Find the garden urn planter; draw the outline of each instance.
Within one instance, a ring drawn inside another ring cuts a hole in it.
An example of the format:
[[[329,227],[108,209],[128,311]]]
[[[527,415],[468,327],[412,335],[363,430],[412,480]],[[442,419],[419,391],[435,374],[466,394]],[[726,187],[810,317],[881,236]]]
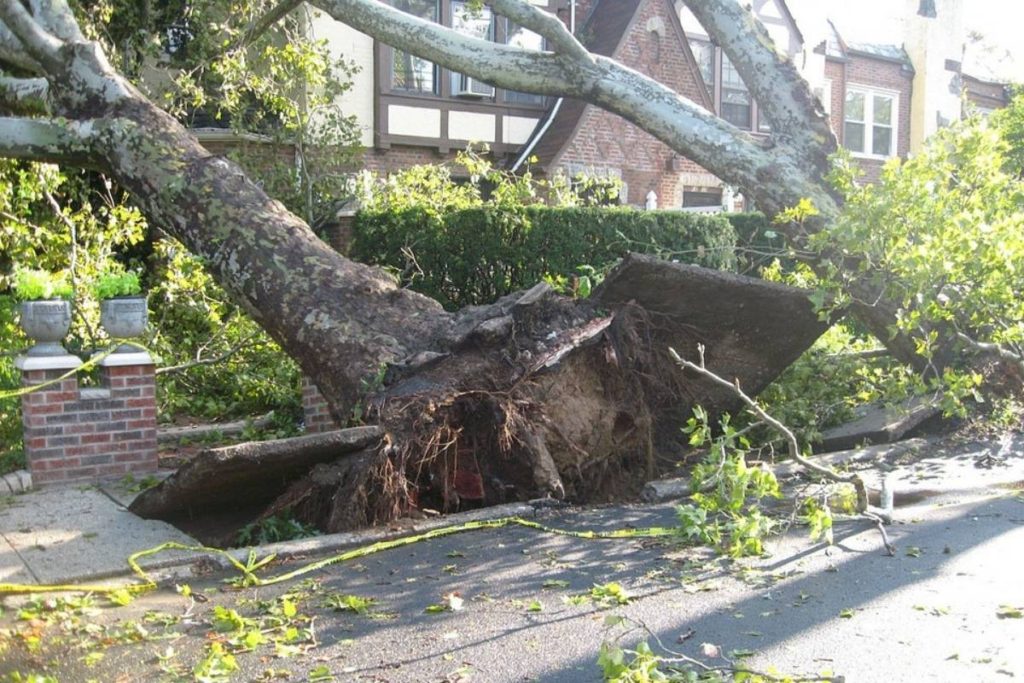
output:
[[[26,335],[36,342],[26,353],[30,356],[51,356],[66,355],[67,352],[60,343],[69,332],[71,321],[71,302],[62,299],[22,301],[20,305],[20,324]]]
[[[112,339],[126,339],[141,336],[145,330],[148,320],[148,310],[146,296],[124,296],[101,300],[100,305],[100,319],[102,327]],[[121,344],[115,352],[136,352],[141,348],[131,344]]]

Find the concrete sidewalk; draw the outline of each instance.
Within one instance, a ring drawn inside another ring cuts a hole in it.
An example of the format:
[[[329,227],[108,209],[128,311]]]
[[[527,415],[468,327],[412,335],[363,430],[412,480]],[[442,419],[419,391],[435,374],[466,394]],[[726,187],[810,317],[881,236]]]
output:
[[[47,584],[88,582],[129,574],[127,559],[132,553],[170,541],[197,546],[195,540],[167,523],[139,518],[127,511],[126,506],[135,494],[116,484],[70,488],[49,488],[0,498],[0,583]],[[170,551],[140,563],[145,569],[178,565],[192,554]]]

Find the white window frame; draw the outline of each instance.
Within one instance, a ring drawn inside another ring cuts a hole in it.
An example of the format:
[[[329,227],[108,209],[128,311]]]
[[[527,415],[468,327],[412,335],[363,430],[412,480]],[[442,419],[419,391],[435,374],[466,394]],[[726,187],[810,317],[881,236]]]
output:
[[[843,127],[843,146],[856,158],[884,160],[898,156],[899,140],[899,92],[855,83],[849,83],[846,88],[843,99],[844,104],[842,121]],[[873,153],[874,106],[874,96],[888,97],[892,99],[891,118],[892,135],[889,155],[880,155]],[[864,99],[864,117],[863,124],[865,128],[864,137],[864,151],[857,151],[849,148],[846,141],[845,128],[847,120],[845,100],[851,92],[863,95]]]

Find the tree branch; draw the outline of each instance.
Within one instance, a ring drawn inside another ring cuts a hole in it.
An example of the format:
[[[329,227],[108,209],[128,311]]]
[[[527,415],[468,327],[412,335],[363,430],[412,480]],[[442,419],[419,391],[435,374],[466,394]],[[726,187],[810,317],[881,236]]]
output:
[[[17,39],[24,51],[47,71],[56,71],[60,65],[60,56],[59,51],[63,44],[59,39],[45,30],[28,12],[19,0],[0,0],[0,19]]]
[[[312,4],[338,20],[397,49],[415,54],[450,69],[457,70],[492,85],[520,91],[549,95],[583,92],[580,83],[573,83],[573,78],[586,78],[587,74],[573,73],[573,68],[580,66],[577,59],[567,60],[555,54],[531,51],[465,35],[445,26],[410,15],[377,0],[312,0]]]
[[[564,54],[586,61],[591,60],[591,55],[572,34],[558,17],[535,6],[519,0],[487,0],[488,4],[492,6],[496,12],[510,19],[519,25],[538,34],[547,39],[556,52]]]
[[[809,198],[825,214],[836,204],[817,181],[821,174],[808,173],[808,161],[780,147],[769,150],[747,134],[656,81],[609,58],[588,54],[583,58],[574,55],[532,51],[469,37],[433,22],[407,14],[376,0],[312,0],[313,4],[331,16],[380,41],[498,87],[539,94],[576,97],[619,115],[720,177],[743,187],[769,215],[796,204],[801,198]],[[778,185],[764,180],[785,177],[787,193],[777,193]]]
[[[68,122],[37,118],[0,117],[0,157],[57,163],[68,163],[86,167],[98,168],[101,164],[100,157],[94,153],[92,147],[94,130],[92,121],[74,121]]]
[[[699,22],[715,42],[720,45],[744,81],[771,126],[773,135],[819,169],[827,169],[829,155],[837,149],[837,143],[824,111],[792,61],[778,51],[766,30],[749,9],[736,0],[684,0]]]
[[[216,364],[229,358],[245,348],[249,341],[255,337],[257,333],[254,333],[247,336],[231,347],[224,352],[214,357],[204,358],[196,358],[195,360],[177,365],[158,368],[155,372],[157,375],[180,372],[196,367]]]
[[[742,390],[738,383],[730,382],[706,368],[704,361],[704,346],[698,344],[699,364],[683,359],[675,350],[670,348],[669,352],[674,361],[682,368],[691,370],[718,385],[730,390],[761,420],[780,434],[786,439],[790,456],[804,468],[835,482],[853,484],[856,490],[858,503],[858,512],[866,512],[868,507],[866,488],[860,476],[854,473],[842,474],[812,461],[803,456],[797,438],[789,428],[766,412],[762,407]]]
[[[295,9],[301,5],[304,0],[282,0],[277,5],[272,8],[253,22],[243,35],[241,39],[235,46],[237,48],[244,48],[260,37],[264,33]]]
[[[11,68],[33,74],[42,74],[43,70],[38,62],[29,57],[24,50],[21,43],[4,23],[0,22],[0,67]]]
[[[38,114],[46,112],[46,100],[49,90],[48,82],[42,78],[30,78],[26,79],[16,78],[0,75],[0,106],[9,111],[24,114]]]

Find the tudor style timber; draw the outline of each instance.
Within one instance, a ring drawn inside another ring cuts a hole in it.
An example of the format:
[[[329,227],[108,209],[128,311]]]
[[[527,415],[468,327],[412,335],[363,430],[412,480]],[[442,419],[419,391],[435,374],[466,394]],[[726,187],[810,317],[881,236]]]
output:
[[[354,114],[362,129],[361,167],[385,173],[416,164],[448,161],[471,142],[488,144],[497,163],[517,170],[535,156],[534,174],[583,172],[622,179],[625,203],[645,207],[654,196],[658,208],[731,206],[732,191],[711,174],[614,115],[569,98],[549,98],[497,89],[389,47],[314,11],[310,29],[336,53],[361,66],[341,104],[346,113]],[[785,0],[751,0],[751,7],[780,50],[787,54],[820,97],[839,142],[850,151],[870,182],[888,159],[910,155],[933,130],[962,115],[964,105],[986,113],[1007,103],[1005,85],[967,72],[961,61],[965,42],[963,0],[905,0],[905,38],[900,45],[846,41],[826,15],[821,3],[802,3],[797,14]],[[529,0],[560,17],[591,51],[612,57],[656,79],[755,136],[770,132],[747,88],[720,49],[709,38],[680,0]],[[483,39],[543,49],[543,40],[485,9],[474,13],[464,0],[391,0],[397,7]]]

